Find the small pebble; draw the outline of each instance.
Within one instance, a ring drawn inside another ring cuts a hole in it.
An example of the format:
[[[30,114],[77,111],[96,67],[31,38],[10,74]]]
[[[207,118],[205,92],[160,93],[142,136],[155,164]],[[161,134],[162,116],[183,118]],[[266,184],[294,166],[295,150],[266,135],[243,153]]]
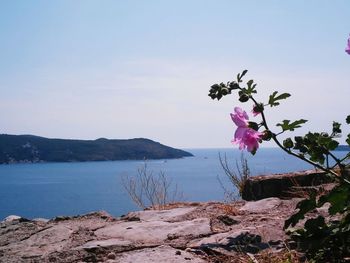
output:
[[[115,253],[112,252],[108,254],[107,257],[109,259],[115,259],[116,257]]]

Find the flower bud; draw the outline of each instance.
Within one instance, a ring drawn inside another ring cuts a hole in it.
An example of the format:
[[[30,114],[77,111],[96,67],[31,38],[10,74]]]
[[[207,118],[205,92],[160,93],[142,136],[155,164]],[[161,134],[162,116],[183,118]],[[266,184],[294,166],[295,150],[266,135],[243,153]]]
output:
[[[302,153],[307,153],[308,152],[308,148],[304,145],[300,145],[299,147],[299,151]]]
[[[214,92],[218,90],[220,87],[218,84],[213,84],[211,87],[210,92]]]
[[[297,143],[302,143],[303,141],[303,137],[299,136],[295,136],[294,138]]]
[[[239,101],[242,102],[247,102],[249,100],[249,96],[243,93],[242,93],[239,98]]]
[[[258,103],[260,104],[254,105],[253,110],[253,112],[258,113],[259,113],[263,112],[264,108],[264,105],[262,103]]]
[[[258,131],[259,127],[257,123],[255,122],[249,122],[248,125],[248,127],[256,131]]]
[[[272,137],[272,132],[268,130],[265,130],[263,133],[262,139],[266,141],[269,141]]]
[[[283,141],[283,146],[289,149],[293,147],[294,145],[293,140],[292,142],[291,138],[288,138]]]
[[[239,89],[239,85],[235,82],[231,82],[229,85],[230,88],[234,90],[235,89]]]
[[[222,95],[226,95],[230,93],[228,89],[229,88],[222,88],[221,91]]]
[[[327,137],[325,138],[329,137],[328,133],[324,132],[320,132],[322,133],[320,135],[323,137]]]
[[[216,97],[216,95],[211,93],[207,96],[209,96],[213,99],[217,98]]]

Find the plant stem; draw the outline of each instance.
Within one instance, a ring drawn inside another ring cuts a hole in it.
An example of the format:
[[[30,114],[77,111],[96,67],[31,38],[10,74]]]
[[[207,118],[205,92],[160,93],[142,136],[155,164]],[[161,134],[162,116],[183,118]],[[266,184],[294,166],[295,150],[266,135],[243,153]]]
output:
[[[341,161],[332,153],[331,153],[329,150],[327,154],[329,154],[336,162],[336,164],[340,166],[341,165]]]
[[[333,175],[337,178],[338,178],[338,174],[335,172],[331,170],[326,168],[321,165],[310,160],[291,151],[286,148],[281,144],[277,138],[277,135],[272,132],[272,138],[275,143],[284,151],[289,154],[302,160],[314,166],[327,173],[331,173]],[[266,129],[267,130],[271,131],[268,126],[264,112],[262,110],[261,114],[263,122],[263,125]],[[257,107],[258,103],[257,102],[251,95],[250,97]]]
[[[350,156],[347,154],[346,156],[339,160],[339,163],[342,165],[341,163],[347,159],[350,158]],[[335,165],[333,165],[331,169],[335,168],[338,164],[337,162]]]

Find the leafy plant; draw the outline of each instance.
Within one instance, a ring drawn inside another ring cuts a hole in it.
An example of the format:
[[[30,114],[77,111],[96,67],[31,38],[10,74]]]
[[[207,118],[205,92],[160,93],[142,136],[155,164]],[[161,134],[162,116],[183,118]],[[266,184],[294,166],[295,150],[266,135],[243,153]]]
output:
[[[337,185],[331,191],[318,197],[314,194],[298,203],[297,207],[298,211],[287,220],[284,227],[298,243],[300,248],[304,250],[307,256],[321,262],[341,262],[347,258],[350,259],[350,167],[348,162],[350,155],[349,151],[343,158],[336,157],[333,152],[339,145],[338,139],[342,132],[340,123],[334,121],[330,132],[309,132],[303,136],[288,137],[281,142],[279,136],[287,132],[292,132],[308,121],[303,119],[293,121],[287,119],[275,125],[281,129],[278,133],[272,131],[265,115],[265,106],[276,107],[284,100],[290,97],[289,93],[280,94],[275,90],[268,98],[267,103],[258,102],[253,95],[257,94],[256,85],[252,79],[243,84],[243,77],[247,74],[247,69],[240,73],[235,81],[212,85],[209,94],[210,98],[219,100],[226,95],[231,94],[234,90],[238,92],[238,100],[243,103],[253,101],[253,114],[262,116],[260,123],[250,121],[247,113],[237,106],[231,116],[232,120],[238,126],[232,143],[239,144],[240,149],[246,149],[254,155],[258,149],[260,142],[272,140],[285,152],[308,163],[332,176]],[[328,222],[321,216],[309,219],[304,223],[304,228],[293,230],[288,227],[294,226],[301,220],[305,218],[306,214],[325,204],[330,202],[329,215],[339,214],[340,220]],[[345,141],[350,147],[350,133]],[[350,125],[350,114],[346,119],[346,123]]]

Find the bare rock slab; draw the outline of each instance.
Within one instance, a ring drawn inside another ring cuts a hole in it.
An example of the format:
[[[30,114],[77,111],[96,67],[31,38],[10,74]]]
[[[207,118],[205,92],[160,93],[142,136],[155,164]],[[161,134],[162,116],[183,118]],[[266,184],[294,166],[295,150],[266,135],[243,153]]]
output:
[[[8,222],[17,221],[15,220],[19,221],[21,218],[22,220],[22,217],[15,215],[10,215],[6,217],[3,221],[4,222]]]
[[[10,244],[4,247],[0,247],[0,250],[2,253],[6,251],[7,258],[5,262],[19,262],[17,258],[27,259],[40,258],[50,254],[50,253],[62,251],[69,243],[69,237],[72,231],[66,227],[61,225],[57,225],[38,232],[19,242]]]
[[[130,212],[126,217],[122,218],[126,220],[136,218],[143,221],[176,221],[176,219],[189,213],[193,212],[196,208],[194,207],[182,207],[178,208],[175,208],[167,210],[148,210],[144,211]]]
[[[179,222],[173,222],[173,223],[161,221],[143,221],[119,222],[114,224],[97,230],[95,233],[98,239],[119,238],[144,244],[158,244],[163,242],[168,239],[169,236],[174,236],[178,237],[185,236],[197,236],[211,234],[210,219],[206,218],[197,219]]]
[[[111,238],[113,239],[101,240],[96,240],[90,241],[81,246],[77,247],[77,249],[94,250],[92,249],[101,248],[109,248],[124,247],[128,247],[132,245],[132,242],[130,241],[125,240],[117,238]]]
[[[114,218],[103,212],[97,212],[79,216],[67,217],[57,217],[48,221],[44,220],[23,221],[16,219],[5,222],[0,222],[0,262],[12,263],[54,262],[67,263],[100,262],[114,263],[123,262],[171,262],[227,262],[217,258],[220,254],[224,257],[236,258],[241,252],[257,254],[266,249],[278,251],[287,238],[283,228],[284,221],[293,213],[298,199],[282,200],[275,197],[252,202],[241,201],[229,204],[224,204],[216,202],[185,204],[178,204],[169,209],[159,211],[149,210],[130,213],[122,218]]]
[[[268,198],[257,201],[248,202],[239,209],[241,211],[252,213],[259,213],[273,209],[277,208],[282,202],[281,199],[271,197],[273,198]]]
[[[112,261],[107,262],[114,263],[153,263],[157,262],[178,263],[188,262],[195,263],[203,263],[208,262],[188,252],[176,249],[169,246],[158,246],[160,247],[150,248],[128,252],[120,254],[116,259]]]

